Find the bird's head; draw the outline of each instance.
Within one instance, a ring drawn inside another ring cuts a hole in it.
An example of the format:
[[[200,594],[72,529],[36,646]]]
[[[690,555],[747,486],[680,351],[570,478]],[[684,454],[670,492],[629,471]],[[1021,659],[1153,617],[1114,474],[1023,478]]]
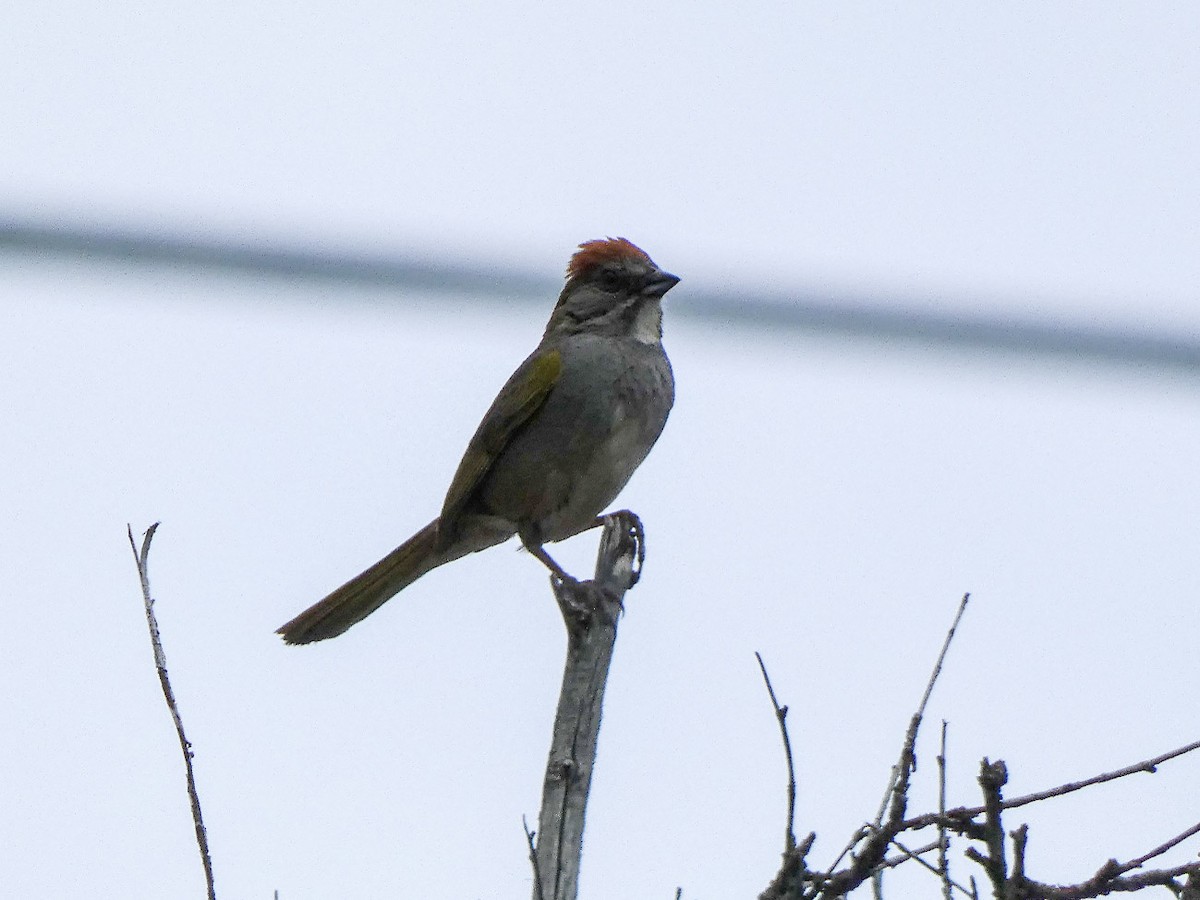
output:
[[[565,284],[546,329],[546,335],[588,333],[631,338],[653,345],[661,339],[661,298],[681,279],[660,269],[645,252],[624,238],[610,238],[582,243],[568,265]]]

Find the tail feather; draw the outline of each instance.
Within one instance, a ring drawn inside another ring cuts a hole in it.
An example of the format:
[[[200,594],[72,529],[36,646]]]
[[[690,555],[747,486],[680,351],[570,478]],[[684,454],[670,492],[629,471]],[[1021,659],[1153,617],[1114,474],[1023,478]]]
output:
[[[337,636],[375,611],[394,595],[431,570],[462,555],[473,548],[451,548],[439,550],[437,546],[437,532],[438,520],[434,520],[402,545],[281,627],[277,631],[287,644],[305,644]]]

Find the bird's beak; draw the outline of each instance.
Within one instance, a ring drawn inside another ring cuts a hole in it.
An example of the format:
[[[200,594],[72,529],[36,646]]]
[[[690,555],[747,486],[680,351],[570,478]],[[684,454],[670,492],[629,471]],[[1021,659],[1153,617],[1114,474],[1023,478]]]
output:
[[[660,298],[668,291],[680,281],[679,277],[663,271],[658,271],[651,281],[646,283],[641,292],[642,296],[649,297]]]

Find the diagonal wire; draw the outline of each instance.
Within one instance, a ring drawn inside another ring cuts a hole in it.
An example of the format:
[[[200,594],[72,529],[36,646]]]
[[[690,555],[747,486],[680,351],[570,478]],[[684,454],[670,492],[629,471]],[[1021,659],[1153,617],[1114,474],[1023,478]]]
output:
[[[788,296],[764,291],[731,294],[689,286],[687,303],[676,303],[671,313],[755,329],[833,335],[882,342],[970,349],[1032,357],[1067,359],[1095,364],[1200,373],[1200,338],[1164,332],[1138,331],[1066,320],[1017,319],[981,314],[962,315],[930,311],[900,297],[832,295],[800,290]],[[0,249],[28,254],[186,267],[294,279],[450,293],[510,300],[525,296],[540,303],[558,290],[558,281],[512,268],[474,267],[414,254],[357,254],[269,243],[248,243],[142,231],[0,219]]]

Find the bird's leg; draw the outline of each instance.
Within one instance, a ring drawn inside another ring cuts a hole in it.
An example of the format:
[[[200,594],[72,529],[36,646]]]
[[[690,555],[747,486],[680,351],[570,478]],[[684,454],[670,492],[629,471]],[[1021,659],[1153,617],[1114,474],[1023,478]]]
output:
[[[606,526],[614,520],[620,521],[636,543],[636,565],[631,574],[630,588],[639,580],[645,556],[645,533],[641,520],[635,513],[626,509],[598,516],[580,532]],[[546,552],[536,531],[526,531],[520,533],[521,542],[526,550],[545,565],[557,579],[567,584],[579,584],[578,580],[569,574]]]
[[[592,593],[592,582],[581,582],[570,575],[547,553],[541,544],[522,537],[522,542],[526,550],[545,565],[552,573],[551,586],[570,633],[574,635],[586,629],[589,622],[596,609],[596,600]]]
[[[566,583],[577,583],[576,579],[570,575],[548,554],[540,543],[534,543],[523,538],[522,542],[526,550],[545,565],[555,577]]]

